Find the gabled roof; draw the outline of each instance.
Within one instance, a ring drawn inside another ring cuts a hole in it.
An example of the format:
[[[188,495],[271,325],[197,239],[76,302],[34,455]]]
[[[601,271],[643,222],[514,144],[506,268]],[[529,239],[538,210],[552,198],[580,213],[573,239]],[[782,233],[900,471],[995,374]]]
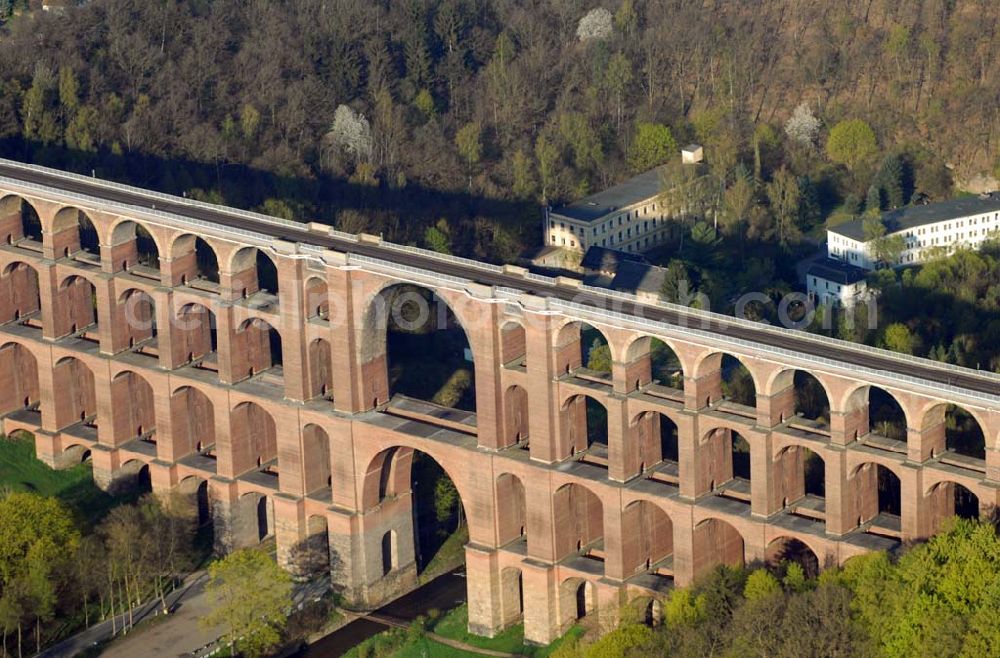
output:
[[[590,222],[602,218],[619,209],[656,196],[661,192],[661,172],[664,167],[659,167],[633,177],[615,186],[588,196],[570,204],[553,209],[552,214],[575,220]]]
[[[818,261],[810,266],[807,271],[807,276],[812,276],[843,285],[851,285],[865,279],[868,273],[866,270],[849,264],[841,260],[830,258]]]

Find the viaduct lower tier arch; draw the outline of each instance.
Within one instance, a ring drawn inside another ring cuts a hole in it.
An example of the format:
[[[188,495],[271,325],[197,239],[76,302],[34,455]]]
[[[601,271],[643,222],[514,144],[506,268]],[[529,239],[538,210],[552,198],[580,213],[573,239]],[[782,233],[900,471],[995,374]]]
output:
[[[948,381],[996,383],[986,375],[885,356],[901,373],[912,367],[927,377],[898,377],[894,368],[839,367],[802,350],[777,352],[769,342],[733,341],[720,333],[570,302],[571,295],[598,295],[579,286],[553,283],[543,296],[527,291],[543,280],[509,268],[489,269],[437,256],[421,269],[407,265],[420,254],[381,245],[376,238],[347,239],[303,224],[276,236],[277,224],[242,215],[242,230],[230,230],[224,210],[158,199],[156,214],[103,199],[99,183],[79,183],[97,196],[21,185],[0,162],[0,299],[0,412],[5,432],[32,431],[40,458],[62,466],[88,458],[100,483],[146,472],[154,492],[184,491],[207,504],[222,549],[274,536],[281,562],[294,570],[327,552],[335,583],[362,602],[378,599],[378,583],[407,565],[407,532],[392,511],[405,508],[407,464],[416,450],[432,456],[457,484],[471,531],[466,556],[470,585],[470,628],[489,635],[520,618],[530,639],[544,643],[581,611],[606,615],[650,579],[686,584],[714,565],[763,560],[805,545],[823,566],[844,561],[864,546],[887,547],[926,536],[953,514],[986,516],[996,507],[1000,485],[1000,400],[984,385],[950,385]],[[401,286],[425,291],[444,302],[467,337],[476,408],[465,415],[425,402],[403,410],[394,404],[385,373],[385,353],[368,311],[383,292]],[[586,400],[603,409],[601,440],[588,447]],[[187,204],[220,221],[196,223],[177,215]],[[801,371],[814,379],[825,400],[800,392]],[[144,329],[121,325],[130,304],[141,310]],[[956,443],[954,430],[961,425],[977,441]]]

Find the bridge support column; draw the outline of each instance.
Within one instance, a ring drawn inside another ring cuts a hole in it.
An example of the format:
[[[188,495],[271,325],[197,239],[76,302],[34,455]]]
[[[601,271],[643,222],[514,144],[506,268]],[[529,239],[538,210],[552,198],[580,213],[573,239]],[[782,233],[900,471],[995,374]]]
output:
[[[992,482],[1000,482],[1000,450],[994,448],[987,442],[985,457],[986,467],[986,479]]]
[[[788,386],[784,390],[778,391],[770,395],[759,393],[756,396],[757,422],[761,427],[772,428],[793,417],[795,409],[795,386]]]
[[[408,493],[385,500],[378,506],[364,513],[354,513],[332,509],[328,515],[332,581],[341,593],[347,605],[361,609],[371,609],[416,586],[417,578],[416,548],[412,512],[412,496]]]
[[[294,574],[301,573],[300,562],[297,558],[303,549],[302,543],[305,538],[304,500],[282,493],[273,494],[274,531],[276,542],[276,551],[277,563],[283,568]]]
[[[114,299],[114,281],[112,275],[102,273],[95,276],[95,294],[97,307],[95,313],[98,324],[100,345],[100,351],[104,354],[115,354],[113,324],[115,319],[113,315]]]
[[[900,515],[902,540],[907,541],[922,538],[921,510],[920,471],[918,467],[905,463],[899,470],[901,514]]]
[[[697,429],[697,415],[686,413],[677,418],[678,444],[679,492],[681,497],[691,501],[698,496],[698,455],[700,439]]]
[[[525,323],[526,357],[528,376],[526,384],[528,395],[530,450],[531,459],[546,463],[552,463],[564,458],[569,452],[560,445],[558,426],[559,420],[559,402],[556,398],[557,389],[556,378],[554,340],[551,316],[526,312]]]
[[[683,514],[671,519],[673,527],[673,573],[675,585],[681,587],[689,586],[695,580],[694,565],[694,523],[691,508],[684,510]]]
[[[750,443],[751,449],[750,462],[751,476],[751,508],[753,516],[766,517],[780,510],[781,506],[778,495],[773,454],[773,440],[770,432],[760,434],[747,432],[746,440]]]
[[[545,645],[550,643],[562,634],[557,614],[558,610],[556,574],[553,566],[529,559],[523,562],[521,567],[524,597],[524,637],[527,642]]]
[[[831,447],[825,454],[824,466],[825,478],[824,494],[825,498],[826,532],[831,535],[838,536],[845,534],[856,527],[857,517],[854,513],[851,501],[850,483],[848,477],[846,461],[846,451],[840,447]]]
[[[721,368],[697,378],[691,377],[685,377],[684,390],[685,408],[692,411],[702,409],[713,402],[722,398],[722,381]]]
[[[911,427],[907,429],[907,459],[912,462],[921,463],[929,459],[934,455],[940,455],[946,447],[946,441],[945,437],[946,427],[942,410],[940,422],[927,423],[924,427],[918,428]]]
[[[629,433],[627,413],[627,400],[617,395],[613,394],[606,398],[608,437],[608,476],[610,480],[623,483],[638,473],[640,460],[639,447],[634,441],[627,440]]]
[[[502,614],[502,595],[497,551],[469,544],[465,548],[467,586],[468,596],[468,629],[470,633],[487,637],[493,637],[504,628],[504,620]]]
[[[303,328],[305,323],[302,276],[303,261],[280,257],[276,259],[278,279],[285,282],[279,293],[280,331],[282,347],[282,364],[285,392],[285,396],[292,400],[301,401],[307,399],[308,383],[308,371],[305,365],[307,360],[303,335]]]

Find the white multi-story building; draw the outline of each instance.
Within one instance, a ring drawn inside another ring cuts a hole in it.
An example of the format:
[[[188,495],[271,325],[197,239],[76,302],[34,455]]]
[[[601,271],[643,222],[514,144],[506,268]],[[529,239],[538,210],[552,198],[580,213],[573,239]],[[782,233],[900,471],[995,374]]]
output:
[[[671,219],[671,214],[660,199],[662,166],[636,176],[620,184],[567,205],[545,212],[545,245],[585,252],[591,246],[604,247],[630,253],[639,253],[675,237],[680,229]]]
[[[867,291],[866,270],[854,266],[840,260],[828,258],[812,264],[806,272],[807,293],[810,299],[818,305],[827,304],[838,306],[852,307],[865,296]]]
[[[905,265],[922,262],[932,256],[948,254],[960,247],[977,248],[988,238],[996,236],[1000,230],[1000,192],[930,204],[907,207],[884,213],[881,218],[886,228],[886,235],[900,235],[904,238],[905,247],[896,265]],[[862,218],[827,229],[828,255],[864,269],[875,269],[876,265],[870,242],[866,241]]]

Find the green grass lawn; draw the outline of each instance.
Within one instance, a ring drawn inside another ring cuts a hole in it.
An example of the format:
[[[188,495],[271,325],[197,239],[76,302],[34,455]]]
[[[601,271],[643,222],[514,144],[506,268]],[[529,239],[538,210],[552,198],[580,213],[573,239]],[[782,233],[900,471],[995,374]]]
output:
[[[525,645],[523,641],[523,625],[519,624],[507,629],[494,638],[483,638],[467,632],[467,607],[464,603],[431,623],[429,629],[432,633],[476,647],[535,658],[548,658],[562,643],[578,638],[584,632],[582,627],[574,626],[562,637],[543,647]],[[394,629],[370,638],[347,653],[346,657],[357,658],[365,656],[384,656],[388,658],[425,658],[429,656],[448,658],[474,658],[483,654],[457,649],[440,643],[425,635],[417,637],[402,630]]]
[[[42,496],[55,497],[68,506],[86,531],[99,522],[110,509],[124,501],[102,491],[93,484],[91,463],[84,463],[65,470],[54,470],[35,458],[33,438],[21,438],[13,439],[0,435],[0,491],[7,490],[34,492]]]
[[[465,555],[465,545],[468,541],[468,526],[464,525],[458,530],[449,536],[441,545],[426,566],[420,573],[418,577],[421,584],[428,582],[438,576],[451,570],[464,563]]]

